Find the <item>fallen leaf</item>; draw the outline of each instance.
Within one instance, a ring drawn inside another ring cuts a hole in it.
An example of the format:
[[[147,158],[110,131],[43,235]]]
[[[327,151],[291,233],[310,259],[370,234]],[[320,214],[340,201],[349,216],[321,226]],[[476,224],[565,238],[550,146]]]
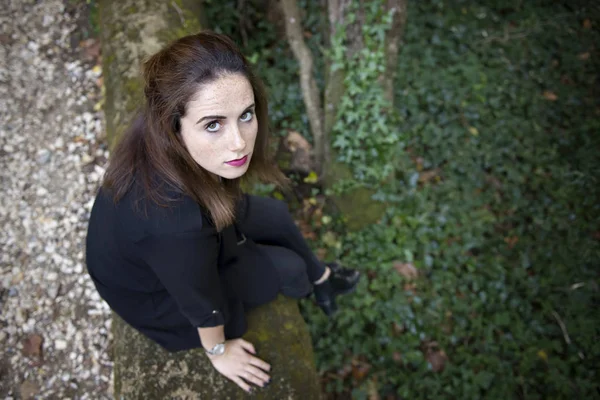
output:
[[[518,237],[516,236],[508,236],[510,237],[505,237],[504,240],[508,245],[509,249],[511,249],[515,246],[518,241]]]
[[[100,55],[101,48],[99,40],[93,39],[88,39],[80,42],[79,46],[83,49],[84,59],[91,61],[97,59]]]
[[[584,18],[583,24],[583,28],[586,29],[590,29],[592,25],[591,20],[587,18],[585,20]]]
[[[412,263],[406,263],[396,262],[393,264],[393,268],[402,276],[407,279],[414,279],[418,277],[418,272],[417,270]]]
[[[434,169],[425,171],[420,173],[419,176],[418,180],[421,184],[422,183],[428,182],[432,180],[441,172],[441,168],[436,168]]]
[[[296,224],[301,232],[304,238],[310,240],[316,240],[317,238],[316,234],[314,232],[308,223],[302,220],[298,221],[296,221]]]
[[[29,380],[27,380],[20,384],[20,397],[21,399],[26,400],[34,399],[37,394],[38,394],[40,389],[37,383],[33,382]]]
[[[427,352],[426,357],[427,361],[431,364],[433,372],[441,372],[444,370],[446,361],[448,360],[446,353],[442,350],[433,350]]]
[[[284,144],[288,151],[292,153],[292,158],[290,164],[290,169],[307,173],[311,171],[313,165],[311,160],[312,148],[311,144],[299,133],[295,131],[290,131],[284,140]]]
[[[43,357],[43,351],[42,347],[43,343],[43,337],[38,334],[32,334],[22,341],[23,348],[22,349],[22,354],[27,357]]]
[[[10,35],[6,34],[2,33],[4,34],[0,34],[0,44],[5,45],[3,44],[8,44],[12,42],[12,39]]]
[[[362,361],[354,360],[352,366],[352,375],[355,381],[360,381],[364,379],[368,373],[370,371],[371,367],[368,363]]]
[[[469,132],[474,136],[478,136],[479,134],[479,132],[477,128],[472,126],[468,128]]]
[[[544,91],[543,93],[543,97],[548,100],[551,101],[555,101],[559,98],[558,97],[554,92],[550,91]]]
[[[589,52],[586,52],[579,54],[578,57],[580,60],[588,60],[590,56],[590,53]]]
[[[296,131],[290,131],[285,139],[285,143],[287,147],[290,151],[294,152],[300,149],[306,150],[307,151],[311,151],[312,148],[309,142],[301,134]]]
[[[405,283],[403,287],[404,291],[408,292],[412,292],[413,295],[417,286],[413,283]]]

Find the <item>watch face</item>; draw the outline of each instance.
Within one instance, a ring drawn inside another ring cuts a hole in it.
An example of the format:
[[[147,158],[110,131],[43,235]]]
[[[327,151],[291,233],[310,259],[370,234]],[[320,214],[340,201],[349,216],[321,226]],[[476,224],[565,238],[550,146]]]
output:
[[[217,344],[213,349],[214,356],[215,355],[222,355],[225,351],[225,345],[223,344]]]

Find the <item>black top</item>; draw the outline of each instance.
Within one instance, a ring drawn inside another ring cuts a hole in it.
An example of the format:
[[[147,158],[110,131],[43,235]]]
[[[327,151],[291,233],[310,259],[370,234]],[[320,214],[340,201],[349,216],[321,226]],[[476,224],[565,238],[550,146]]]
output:
[[[86,256],[88,271],[102,298],[128,323],[170,351],[201,346],[196,327],[212,327],[224,324],[224,295],[218,271],[221,235],[216,230],[198,204],[188,196],[180,195],[178,201],[170,208],[161,207],[146,201],[146,216],[141,203],[140,211],[134,208],[135,199],[139,199],[132,190],[116,204],[106,190],[100,189],[92,210],[88,228]]]

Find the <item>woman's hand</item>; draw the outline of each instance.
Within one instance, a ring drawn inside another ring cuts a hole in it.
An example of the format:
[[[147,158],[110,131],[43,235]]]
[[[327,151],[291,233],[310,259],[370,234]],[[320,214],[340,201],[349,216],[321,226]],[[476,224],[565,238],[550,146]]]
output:
[[[233,381],[245,391],[251,394],[252,390],[250,383],[263,387],[270,381],[270,377],[266,372],[270,371],[271,365],[252,355],[256,353],[252,344],[242,339],[234,339],[225,341],[225,350],[224,354],[215,356],[209,355],[208,356],[216,370],[226,377]]]

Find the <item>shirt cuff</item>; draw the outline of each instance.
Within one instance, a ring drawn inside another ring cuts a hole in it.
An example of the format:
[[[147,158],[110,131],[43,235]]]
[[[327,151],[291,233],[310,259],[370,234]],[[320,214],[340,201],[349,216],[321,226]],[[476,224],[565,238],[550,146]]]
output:
[[[223,313],[219,310],[215,309],[210,312],[210,314],[205,315],[198,317],[194,317],[190,318],[190,323],[197,328],[204,328],[213,327],[225,324]]]

